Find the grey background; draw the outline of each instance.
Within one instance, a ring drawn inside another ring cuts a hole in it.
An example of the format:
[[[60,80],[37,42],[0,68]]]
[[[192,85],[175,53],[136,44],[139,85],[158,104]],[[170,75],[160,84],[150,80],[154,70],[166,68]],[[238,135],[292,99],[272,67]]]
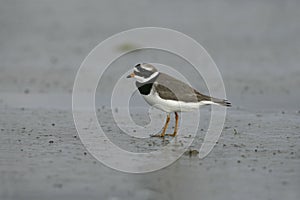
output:
[[[130,0],[126,1],[32,0],[0,0],[0,7],[0,138],[0,199],[82,199],[87,197],[93,199],[236,199],[299,199],[300,169],[299,127],[300,71],[299,61],[300,49],[300,2],[296,0],[212,1],[140,1]],[[226,88],[228,98],[235,105],[228,113],[228,121],[218,145],[206,159],[199,161],[197,157],[185,156],[170,167],[158,172],[144,175],[133,175],[125,174],[109,169],[98,163],[89,154],[85,155],[84,148],[76,136],[71,111],[71,95],[73,83],[77,70],[85,57],[99,42],[114,34],[132,28],[145,26],[156,26],[174,29],[189,35],[203,45],[213,58],[222,74]],[[238,130],[238,135],[234,134],[234,129]]]

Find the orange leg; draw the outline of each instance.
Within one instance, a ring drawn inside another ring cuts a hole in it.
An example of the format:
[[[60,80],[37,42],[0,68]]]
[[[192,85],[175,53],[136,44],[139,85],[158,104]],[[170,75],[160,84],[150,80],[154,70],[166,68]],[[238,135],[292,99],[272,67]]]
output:
[[[176,122],[175,120],[175,126],[173,134],[166,134],[169,136],[175,137],[177,134],[178,128],[178,124],[179,116],[177,112],[175,112],[175,118]]]
[[[161,134],[152,135],[152,137],[164,137],[165,135],[165,133],[167,129],[170,119],[170,113],[168,113],[165,125],[164,124],[163,130]]]

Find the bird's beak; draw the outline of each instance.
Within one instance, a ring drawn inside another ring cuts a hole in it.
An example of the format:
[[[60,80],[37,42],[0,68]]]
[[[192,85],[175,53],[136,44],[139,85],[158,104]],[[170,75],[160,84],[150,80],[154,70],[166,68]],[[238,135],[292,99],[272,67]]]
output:
[[[136,75],[133,73],[132,73],[125,78],[132,78]]]

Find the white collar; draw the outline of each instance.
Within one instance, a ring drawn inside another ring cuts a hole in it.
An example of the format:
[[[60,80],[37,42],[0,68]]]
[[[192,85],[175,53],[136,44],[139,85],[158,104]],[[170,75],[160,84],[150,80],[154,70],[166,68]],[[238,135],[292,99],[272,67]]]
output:
[[[150,76],[151,77],[145,78],[139,76],[135,76],[135,77],[139,83],[144,83],[149,81],[159,75],[159,72],[158,71],[154,73]]]

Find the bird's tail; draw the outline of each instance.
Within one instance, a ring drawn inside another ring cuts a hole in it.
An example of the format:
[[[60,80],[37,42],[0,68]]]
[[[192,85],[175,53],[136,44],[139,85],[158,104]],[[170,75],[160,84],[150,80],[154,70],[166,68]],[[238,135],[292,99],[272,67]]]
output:
[[[219,105],[229,107],[231,107],[231,104],[228,100],[224,99],[220,99],[216,98],[206,95],[200,94],[199,92],[195,91],[196,95],[197,93],[198,101],[201,102],[203,104]]]
[[[220,99],[211,97],[211,102],[213,102],[213,104],[217,104],[222,106],[231,107],[232,106],[230,102],[228,100],[224,99]]]

